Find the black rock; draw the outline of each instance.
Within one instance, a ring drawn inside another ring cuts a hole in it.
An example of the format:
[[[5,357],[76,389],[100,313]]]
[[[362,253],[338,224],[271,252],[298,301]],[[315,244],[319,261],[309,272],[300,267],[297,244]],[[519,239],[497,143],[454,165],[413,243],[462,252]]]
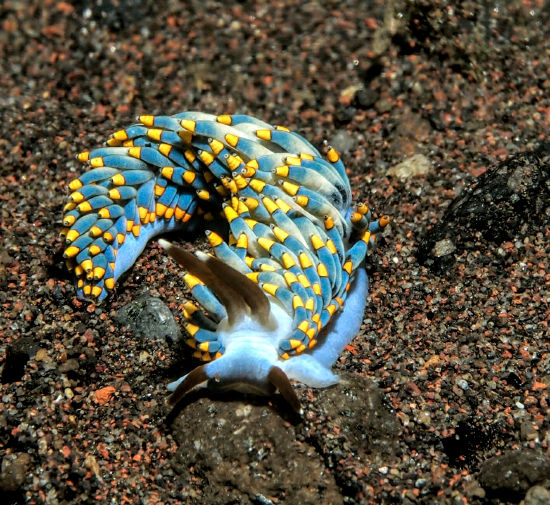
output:
[[[519,501],[532,486],[550,479],[550,459],[543,454],[530,450],[517,450],[492,458],[482,465],[479,477],[479,483],[485,490],[488,496],[505,499],[507,501]]]
[[[350,123],[354,118],[357,110],[353,107],[342,107],[337,110],[334,118],[336,124],[341,125],[346,125]]]
[[[460,254],[466,249],[474,247],[479,248],[479,234],[481,239],[498,245],[505,241],[510,241],[523,238],[537,226],[545,226],[550,220],[550,151],[545,144],[536,152],[519,154],[507,160],[494,169],[488,171],[479,177],[478,181],[456,198],[450,205],[437,225],[420,240],[417,256],[419,262],[437,271],[443,272],[455,263],[455,254]]]
[[[128,304],[121,309],[115,317],[115,321],[121,325],[126,327],[136,336],[141,338],[156,339],[166,339],[173,342],[177,342],[181,338],[182,334],[176,321],[170,310],[159,298],[151,297],[148,291],[136,300]]]

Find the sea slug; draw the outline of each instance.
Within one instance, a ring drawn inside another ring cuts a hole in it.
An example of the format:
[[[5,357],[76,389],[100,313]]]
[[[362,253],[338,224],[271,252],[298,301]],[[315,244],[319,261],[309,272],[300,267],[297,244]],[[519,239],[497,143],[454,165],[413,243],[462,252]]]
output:
[[[364,266],[365,255],[375,245],[375,237],[389,222],[387,215],[376,220],[364,203],[351,210],[351,190],[344,166],[335,150],[329,147],[325,159],[306,139],[284,127],[275,127],[248,115],[217,116],[196,112],[186,112],[172,116],[139,116],[139,123],[114,133],[103,147],[77,156],[91,168],[68,185],[72,191],[63,216],[66,266],[74,273],[78,297],[101,302],[114,287],[119,277],[130,268],[151,238],[169,231],[204,227],[214,254],[190,253],[160,238],[159,243],[187,272],[183,278],[197,303],[184,303],[185,326],[194,355],[206,363],[170,385],[172,405],[197,385],[269,394],[278,389],[297,412],[302,408],[288,379],[294,379],[313,387],[327,387],[339,381],[330,368],[361,327],[368,291],[368,280]],[[227,228],[220,232],[220,222]]]

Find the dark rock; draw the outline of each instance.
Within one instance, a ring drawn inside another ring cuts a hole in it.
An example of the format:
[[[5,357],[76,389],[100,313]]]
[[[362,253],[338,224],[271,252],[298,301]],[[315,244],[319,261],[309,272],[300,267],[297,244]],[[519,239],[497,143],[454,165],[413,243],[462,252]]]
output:
[[[349,373],[340,373],[340,383],[335,387],[315,390],[315,399],[312,405],[321,418],[331,419],[331,424],[338,426],[341,437],[345,438],[345,442],[353,451],[358,459],[363,460],[371,459],[375,456],[383,455],[392,456],[397,446],[397,440],[401,430],[401,426],[396,416],[391,414],[384,405],[382,392],[373,382],[355,374]],[[333,444],[334,438],[327,438],[322,434],[310,429],[308,434],[322,448],[324,453],[331,456],[334,450]],[[337,443],[344,443],[342,438]]]
[[[517,389],[521,388],[523,384],[523,383],[521,379],[516,373],[512,372],[508,373],[510,374],[506,373],[503,377],[503,379],[510,385]]]
[[[27,470],[31,462],[31,455],[24,453],[17,454],[11,454],[3,458],[0,476],[0,489],[7,492],[13,492],[19,489],[26,479],[27,475]]]
[[[286,414],[286,404],[275,395],[271,400],[253,396],[244,398],[236,393],[226,393],[223,398],[199,391],[186,397],[184,409],[173,423],[174,437],[180,447],[171,465],[187,481],[193,477],[202,490],[204,503],[216,504],[235,503],[251,504],[260,502],[258,497],[284,496],[287,503],[313,504],[318,503],[334,504],[343,503],[343,496],[357,497],[366,492],[365,484],[353,472],[358,465],[378,466],[393,458],[397,447],[400,425],[396,417],[384,407],[381,392],[372,382],[354,374],[346,373],[339,384],[332,388],[312,390],[314,399],[306,403],[304,393],[301,400],[305,411],[302,423],[285,423],[281,416]],[[298,386],[297,393],[305,392],[307,388]],[[334,472],[325,472],[326,467],[335,468]],[[268,406],[268,402],[274,404],[276,408]]]
[[[29,337],[22,337],[16,340],[15,340],[13,344],[7,348],[5,364],[2,374],[2,383],[10,383],[19,381],[22,379],[25,372],[25,367],[27,363],[36,352],[38,348],[33,338]]]
[[[188,405],[175,422],[173,436],[180,446],[172,462],[173,469],[188,483],[192,478],[201,489],[203,502],[213,505],[231,503],[250,505],[262,502],[260,497],[285,496],[288,503],[314,504],[339,504],[343,503],[333,475],[325,471],[323,459],[312,446],[297,442],[298,428],[283,421],[277,411],[266,405],[253,404],[235,394],[227,394],[224,401],[215,401],[209,398],[201,398]]]
[[[178,325],[174,317],[168,307],[159,298],[151,297],[148,291],[136,300],[128,304],[121,309],[115,317],[115,321],[121,325],[126,327],[136,336],[141,338],[158,339],[166,339],[175,342],[179,340],[182,335]]]
[[[63,306],[66,302],[66,294],[62,287],[59,285],[57,283],[52,291],[52,298],[56,305],[59,307]]]
[[[401,431],[401,425],[396,417],[385,407],[382,392],[372,381],[352,373],[341,373],[341,382],[336,386],[331,388],[315,390],[315,398],[308,408],[314,412],[314,416],[306,414],[306,441],[317,448],[320,453],[325,457],[327,466],[335,469],[334,473],[343,495],[356,499],[368,493],[364,482],[356,477],[356,466],[367,464],[375,468],[388,464],[395,456]],[[334,428],[338,436],[330,432]]]
[[[544,481],[550,479],[550,459],[546,456],[531,450],[517,450],[492,458],[482,465],[479,477],[479,483],[486,491],[488,496],[506,499],[506,501],[514,500],[519,501],[531,487]]]
[[[354,102],[356,107],[360,109],[365,110],[371,108],[375,104],[379,97],[379,93],[375,91],[368,88],[362,88],[357,91],[354,97]]]
[[[334,119],[336,124],[341,125],[345,125],[350,123],[353,119],[356,113],[356,108],[347,106],[349,107],[344,107],[340,108],[336,111]]]
[[[522,238],[532,231],[532,226],[543,226],[549,222],[550,214],[550,172],[549,157],[544,146],[535,153],[522,153],[507,160],[494,169],[488,171],[479,177],[478,181],[456,198],[450,205],[437,225],[420,240],[417,256],[420,263],[442,272],[454,264],[456,254],[460,255],[464,250],[472,247],[479,248],[479,235],[484,240],[498,245],[503,242]],[[436,246],[443,241],[450,244],[443,253]]]

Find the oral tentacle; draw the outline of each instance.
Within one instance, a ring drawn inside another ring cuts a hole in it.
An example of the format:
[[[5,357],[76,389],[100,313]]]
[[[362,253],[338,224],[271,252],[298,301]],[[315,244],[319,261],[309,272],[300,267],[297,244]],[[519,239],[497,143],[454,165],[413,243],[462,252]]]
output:
[[[270,369],[268,376],[268,381],[274,385],[275,387],[282,395],[295,412],[302,416],[303,412],[303,409],[295,391],[285,373],[279,367],[275,366]]]
[[[206,365],[203,365],[196,368],[186,376],[186,377],[177,387],[172,394],[168,398],[166,403],[170,406],[174,406],[189,392],[194,388],[208,380],[208,376],[206,372]]]

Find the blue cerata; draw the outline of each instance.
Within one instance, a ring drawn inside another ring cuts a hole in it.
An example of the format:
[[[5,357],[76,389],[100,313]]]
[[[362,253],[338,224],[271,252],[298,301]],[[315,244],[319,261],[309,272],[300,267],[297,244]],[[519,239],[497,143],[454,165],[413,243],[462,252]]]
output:
[[[137,125],[115,132],[103,147],[77,156],[91,168],[68,185],[72,191],[63,216],[66,266],[74,273],[78,297],[97,302],[103,300],[114,287],[119,277],[130,268],[151,238],[169,231],[204,227],[213,253],[197,252],[193,254],[160,238],[159,244],[187,271],[183,278],[197,303],[184,303],[185,326],[194,355],[205,363],[170,385],[169,404],[175,404],[194,387],[205,386],[266,394],[279,390],[298,413],[302,410],[289,378],[313,387],[326,387],[339,382],[331,367],[361,327],[368,291],[368,280],[364,265],[365,256],[375,243],[375,237],[389,222],[387,215],[375,220],[364,203],[351,210],[351,191],[345,168],[336,151],[329,147],[325,159],[307,140],[286,128],[273,126],[248,115],[213,115],[197,112],[186,112],[172,116],[139,116]],[[226,225],[226,234],[220,231],[219,221]]]

